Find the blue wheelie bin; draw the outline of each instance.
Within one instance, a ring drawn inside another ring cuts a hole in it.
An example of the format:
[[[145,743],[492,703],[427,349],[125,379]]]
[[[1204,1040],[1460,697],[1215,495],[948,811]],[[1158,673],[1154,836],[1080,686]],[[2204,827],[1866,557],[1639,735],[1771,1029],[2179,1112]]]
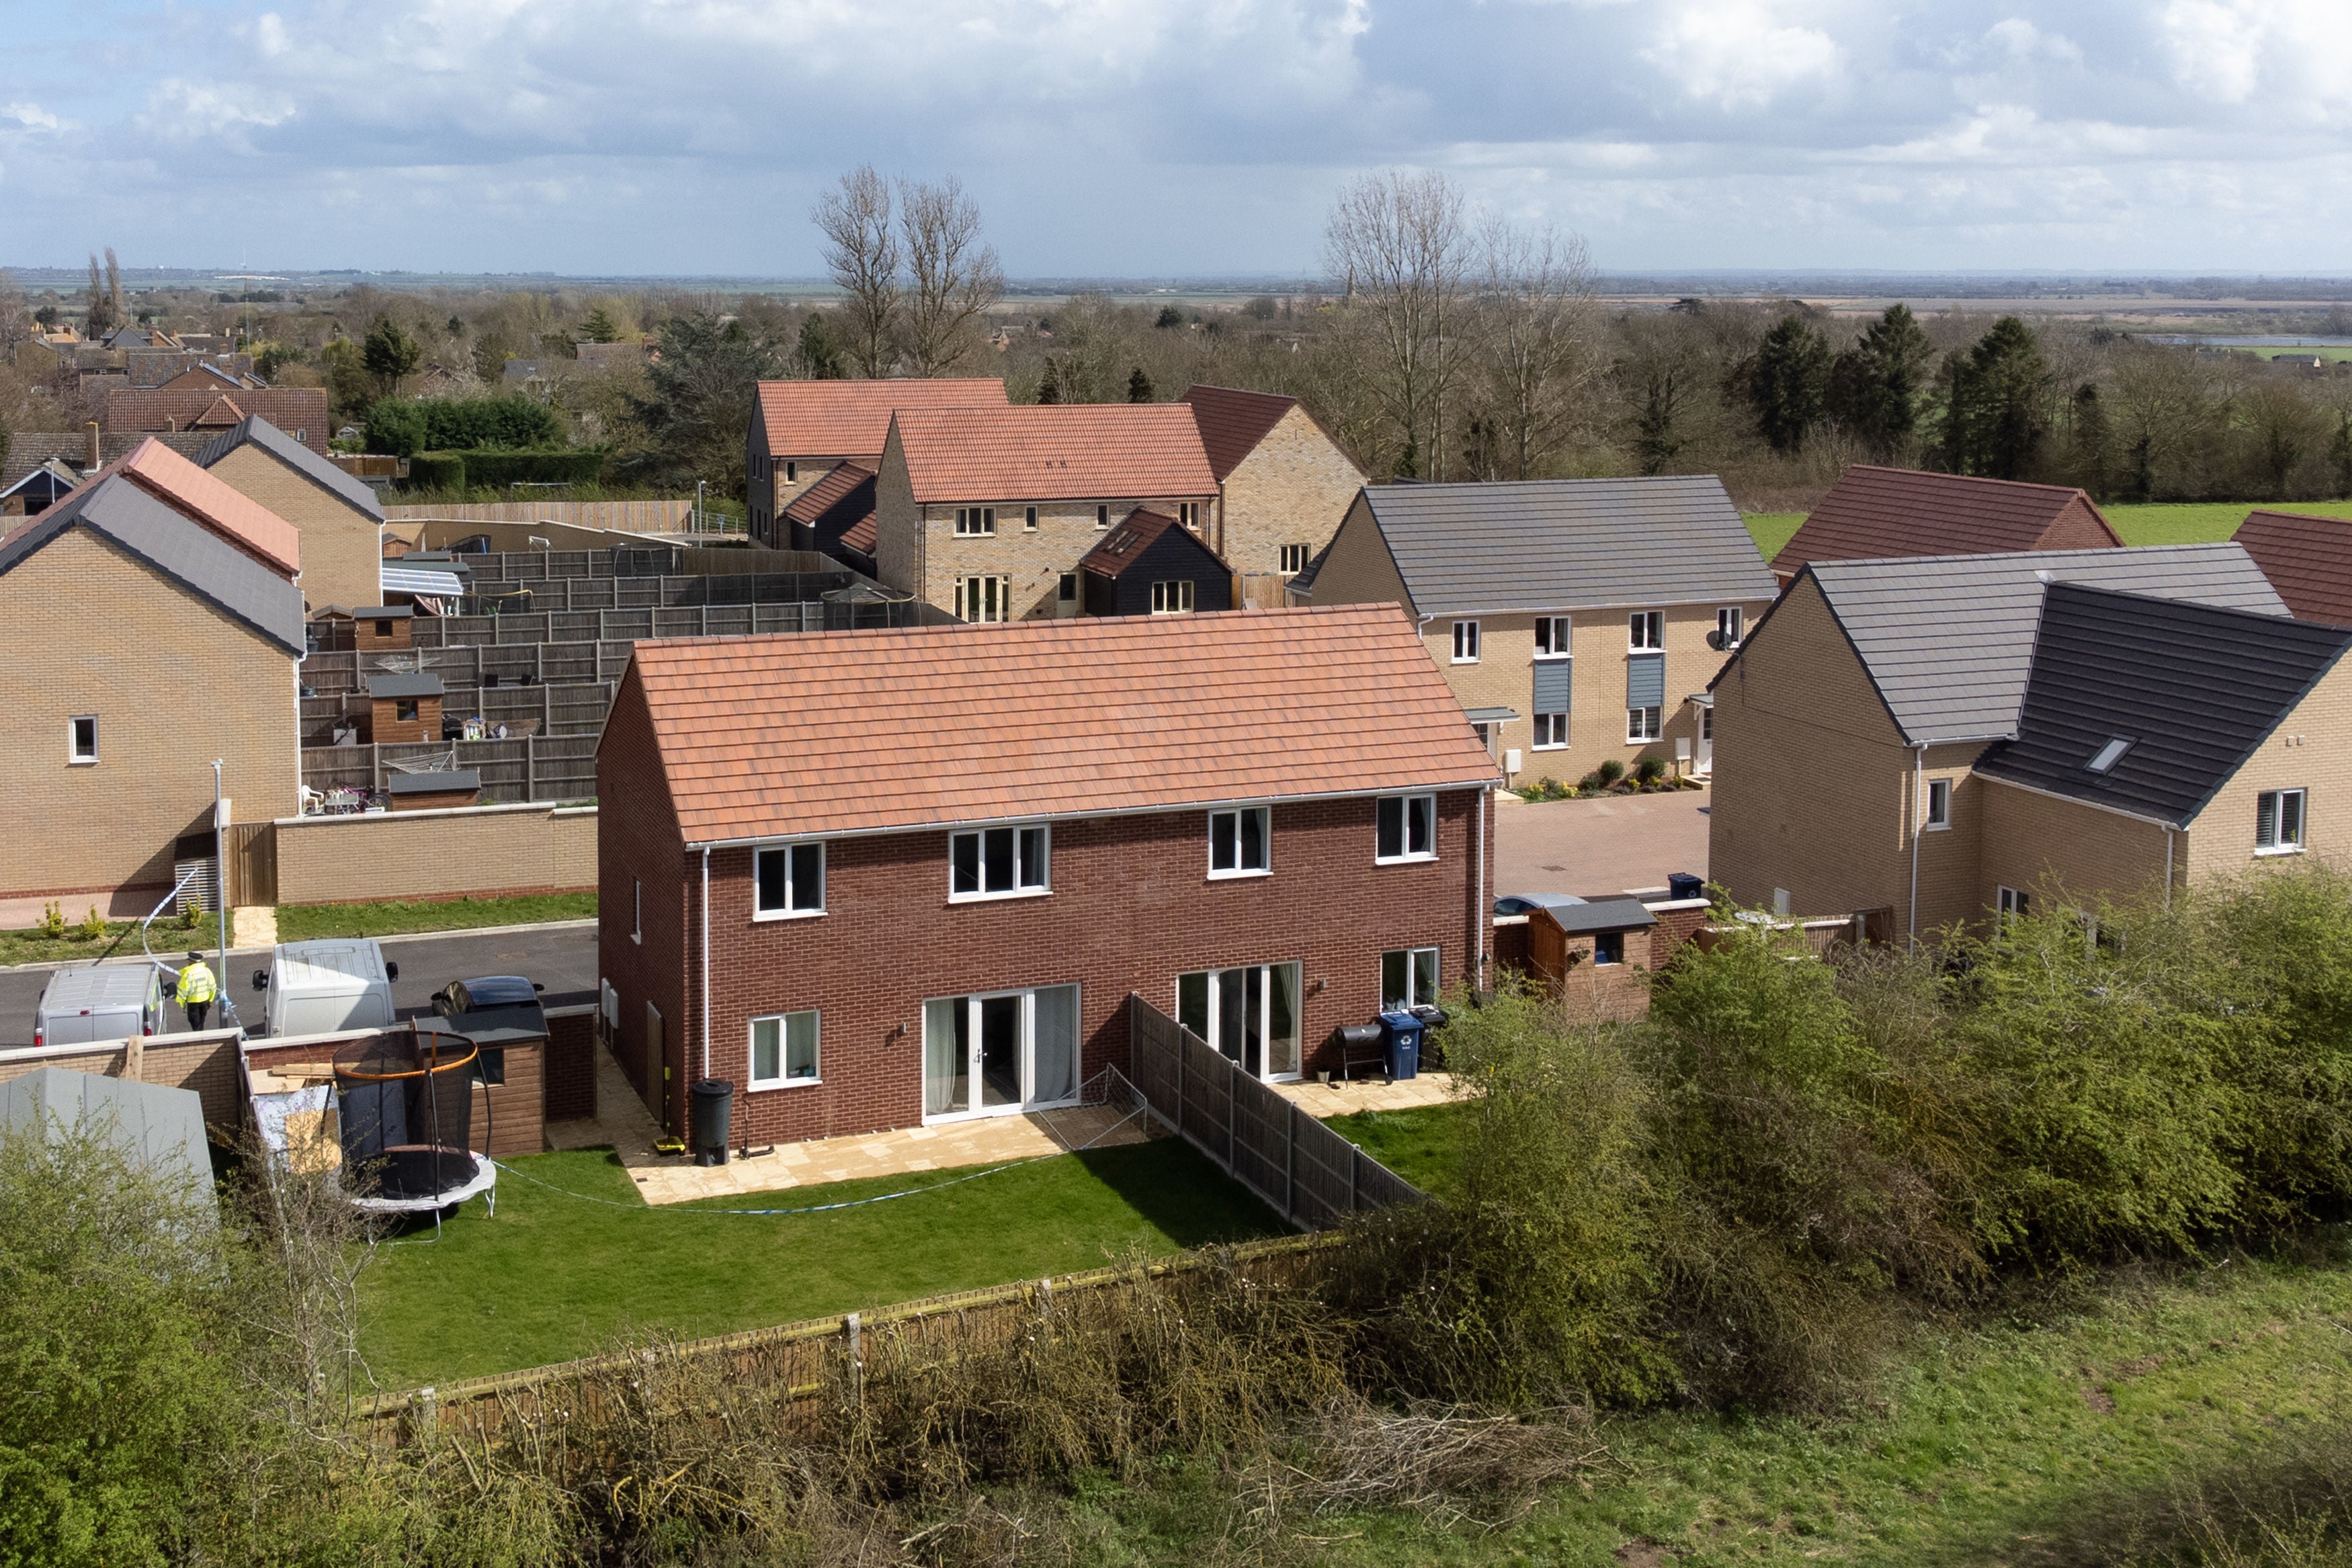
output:
[[[1383,1046],[1388,1074],[1391,1081],[1417,1078],[1420,1051],[1425,1022],[1412,1011],[1398,1009],[1384,1011],[1380,1015],[1384,1032]]]

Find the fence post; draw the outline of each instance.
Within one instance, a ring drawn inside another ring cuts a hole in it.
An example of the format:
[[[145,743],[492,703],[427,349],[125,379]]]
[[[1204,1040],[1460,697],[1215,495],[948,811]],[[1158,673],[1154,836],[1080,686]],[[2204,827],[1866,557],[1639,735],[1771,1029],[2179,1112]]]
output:
[[[1297,1222],[1295,1166],[1297,1138],[1297,1119],[1302,1113],[1295,1102],[1286,1101],[1288,1112],[1285,1125],[1286,1139],[1285,1180],[1285,1217]]]
[[[1349,1141],[1349,1212],[1352,1214],[1360,1208],[1360,1164],[1363,1155],[1360,1148]]]
[[[525,751],[525,800],[538,800],[535,758],[535,737],[524,737]]]
[[[855,1312],[845,1315],[843,1321],[849,1366],[849,1374],[854,1394],[862,1405],[862,1331],[860,1315]]]
[[[1228,1073],[1224,1080],[1224,1093],[1226,1101],[1225,1126],[1226,1137],[1226,1163],[1229,1172],[1234,1169],[1235,1130],[1237,1093],[1235,1073]]]

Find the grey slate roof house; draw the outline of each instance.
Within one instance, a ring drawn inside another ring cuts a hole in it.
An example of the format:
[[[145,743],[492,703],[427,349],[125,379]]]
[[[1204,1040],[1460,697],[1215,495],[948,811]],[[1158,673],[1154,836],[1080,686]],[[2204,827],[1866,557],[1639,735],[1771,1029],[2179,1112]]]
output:
[[[1289,587],[1294,603],[1398,602],[1417,619],[1426,645],[1497,758],[1515,777],[1577,780],[1607,758],[1629,764],[1646,755],[1696,774],[1711,767],[1711,721],[1704,691],[1708,679],[1774,599],[1775,581],[1719,479],[1703,476],[1366,486],[1330,544]]]
[[[2352,766],[2328,740],[2352,717],[2352,680],[2339,662],[2352,633],[2295,621],[2243,549],[2231,544],[1809,563],[1713,683],[1718,764],[1709,821],[1709,876],[1734,902],[1805,915],[1877,913],[1879,928],[1924,941],[1948,928],[2042,908],[2053,898],[2086,910],[2102,899],[2169,895],[2168,890],[2309,852],[2352,852],[2352,822],[2335,823],[2326,800],[2352,803]]]

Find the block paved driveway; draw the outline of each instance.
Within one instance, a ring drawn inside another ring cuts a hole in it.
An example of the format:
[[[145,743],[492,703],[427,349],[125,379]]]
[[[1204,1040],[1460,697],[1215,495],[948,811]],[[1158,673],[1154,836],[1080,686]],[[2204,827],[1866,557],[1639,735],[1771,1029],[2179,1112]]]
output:
[[[1540,892],[1589,896],[1664,886],[1672,872],[1706,876],[1709,790],[1537,803],[1501,801],[1492,810],[1496,837],[1496,896]]]

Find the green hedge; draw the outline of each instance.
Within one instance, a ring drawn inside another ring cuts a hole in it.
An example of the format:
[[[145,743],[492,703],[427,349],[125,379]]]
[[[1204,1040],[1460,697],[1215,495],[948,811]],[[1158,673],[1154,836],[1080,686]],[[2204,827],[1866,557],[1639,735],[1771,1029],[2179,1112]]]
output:
[[[553,410],[520,395],[469,399],[382,399],[369,409],[366,420],[367,451],[409,457],[420,452],[445,452],[489,448],[537,450],[558,446],[564,439],[562,422]]]
[[[403,487],[413,489],[461,489],[466,482],[467,466],[464,455],[457,453],[421,453],[410,457],[408,474]]]
[[[519,481],[536,484],[592,485],[599,482],[605,454],[594,450],[560,449],[552,450],[478,450],[464,452],[464,481],[470,486],[502,488]]]

